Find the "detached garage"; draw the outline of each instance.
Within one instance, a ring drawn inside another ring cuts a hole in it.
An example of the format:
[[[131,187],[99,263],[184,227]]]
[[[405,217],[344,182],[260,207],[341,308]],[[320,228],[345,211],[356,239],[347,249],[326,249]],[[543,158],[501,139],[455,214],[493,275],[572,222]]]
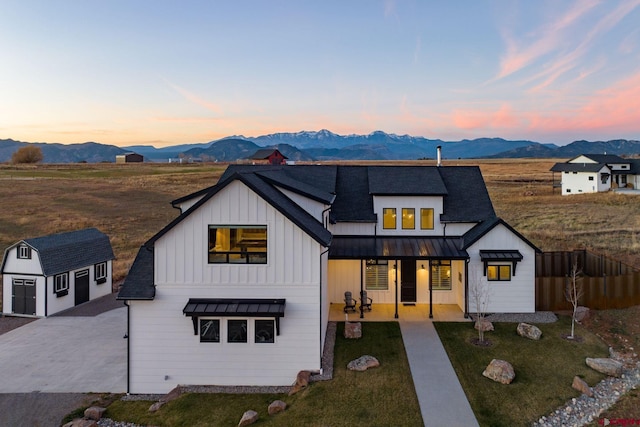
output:
[[[3,278],[3,314],[45,317],[88,301],[108,294],[112,292],[112,262],[115,257],[107,235],[94,228],[21,240],[5,250],[1,271]]]

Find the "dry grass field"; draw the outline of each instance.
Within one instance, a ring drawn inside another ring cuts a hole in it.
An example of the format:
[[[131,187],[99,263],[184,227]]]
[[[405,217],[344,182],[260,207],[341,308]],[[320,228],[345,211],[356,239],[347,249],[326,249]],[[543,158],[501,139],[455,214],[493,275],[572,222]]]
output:
[[[0,211],[0,248],[4,248],[20,239],[94,226],[109,235],[117,258],[114,264],[114,276],[117,281],[125,276],[139,246],[179,214],[168,202],[174,199],[214,184],[224,170],[225,165],[213,164],[148,164],[92,164],[19,166],[0,165],[0,197],[3,202]],[[480,165],[497,213],[526,237],[543,250],[586,248],[608,255],[640,268],[640,197],[609,193],[561,197],[558,190],[552,192],[552,175],[549,169],[557,160],[510,159],[506,160],[468,160],[444,161],[444,165]],[[434,164],[427,162],[399,162],[403,164]]]

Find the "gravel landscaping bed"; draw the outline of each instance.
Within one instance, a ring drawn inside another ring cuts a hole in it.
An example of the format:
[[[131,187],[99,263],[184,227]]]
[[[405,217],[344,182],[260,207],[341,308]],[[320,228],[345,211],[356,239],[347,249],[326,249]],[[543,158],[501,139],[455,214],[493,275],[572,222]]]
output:
[[[502,313],[490,314],[485,317],[485,319],[493,323],[497,322],[514,323],[553,323],[558,320],[557,316],[553,312],[547,311],[539,311],[532,313]],[[475,321],[475,315],[471,314],[470,315]]]

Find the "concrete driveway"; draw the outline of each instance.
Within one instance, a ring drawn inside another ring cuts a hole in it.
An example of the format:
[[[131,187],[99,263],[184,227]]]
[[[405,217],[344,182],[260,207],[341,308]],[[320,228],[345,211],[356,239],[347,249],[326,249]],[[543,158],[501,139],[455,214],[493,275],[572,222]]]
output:
[[[127,340],[123,338],[126,333],[126,308],[121,307],[93,316],[59,316],[40,319],[0,335],[0,393],[29,393],[33,392],[74,393],[108,392],[115,393],[126,393],[126,370]]]

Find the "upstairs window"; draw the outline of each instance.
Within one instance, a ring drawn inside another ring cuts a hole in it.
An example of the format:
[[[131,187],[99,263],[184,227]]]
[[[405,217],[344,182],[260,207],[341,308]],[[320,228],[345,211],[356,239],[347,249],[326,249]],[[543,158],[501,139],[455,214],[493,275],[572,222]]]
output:
[[[433,290],[452,290],[451,279],[451,260],[432,260],[431,263],[431,282]]]
[[[224,226],[210,225],[208,232],[208,263],[215,263],[240,264],[267,264],[267,226]]]
[[[396,229],[396,209],[394,208],[383,208],[383,229]]]
[[[388,290],[388,260],[367,260],[365,270],[365,284],[366,290]]]
[[[434,209],[432,208],[421,208],[420,213],[421,229],[425,230],[434,228]]]
[[[25,245],[21,245],[19,246],[18,247],[18,253],[17,255],[18,259],[31,259],[31,249],[29,246]]]
[[[415,209],[413,208],[403,208],[402,211],[402,229],[415,229]]]

